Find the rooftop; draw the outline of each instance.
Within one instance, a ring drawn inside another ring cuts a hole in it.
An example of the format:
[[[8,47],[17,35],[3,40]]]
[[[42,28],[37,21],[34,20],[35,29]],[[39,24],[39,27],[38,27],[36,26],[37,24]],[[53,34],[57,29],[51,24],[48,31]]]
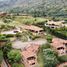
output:
[[[67,40],[62,39],[58,38],[53,38],[52,41],[54,43],[59,43],[57,42],[62,43],[67,43]]]
[[[53,38],[52,40],[52,44],[51,45],[56,48],[61,47],[65,47],[65,45],[63,44],[67,43],[67,40],[65,40],[58,38]]]
[[[37,31],[44,30],[42,28],[32,25],[23,25],[22,27],[23,29],[32,30]]]
[[[38,51],[39,45],[30,45],[30,46],[26,48],[22,51],[22,55],[24,58],[28,58],[36,55],[36,53],[34,52]]]
[[[65,21],[49,21],[46,23],[51,24],[57,24],[57,25],[61,24],[63,24],[61,23]]]

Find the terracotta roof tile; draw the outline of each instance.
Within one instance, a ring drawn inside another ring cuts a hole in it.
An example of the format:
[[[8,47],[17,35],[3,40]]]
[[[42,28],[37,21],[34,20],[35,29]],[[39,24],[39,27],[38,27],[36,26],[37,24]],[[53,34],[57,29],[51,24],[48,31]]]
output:
[[[22,27],[23,29],[32,30],[37,31],[44,30],[42,28],[32,25],[23,25]]]
[[[39,46],[40,45],[32,45],[24,49],[21,53],[24,58],[29,58],[27,57],[35,56],[37,54],[35,52],[38,50]]]

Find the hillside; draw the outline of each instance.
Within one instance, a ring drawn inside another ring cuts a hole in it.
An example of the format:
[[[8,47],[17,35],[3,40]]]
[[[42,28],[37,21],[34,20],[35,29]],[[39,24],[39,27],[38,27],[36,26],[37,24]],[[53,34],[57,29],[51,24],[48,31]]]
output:
[[[0,11],[8,11],[13,10],[15,12],[20,12],[18,11],[22,12],[33,13],[31,14],[36,13],[37,13],[45,15],[50,15],[55,16],[53,15],[57,16],[55,15],[63,16],[67,16],[67,0],[4,0],[0,1]],[[40,16],[40,15],[39,14],[39,16]]]

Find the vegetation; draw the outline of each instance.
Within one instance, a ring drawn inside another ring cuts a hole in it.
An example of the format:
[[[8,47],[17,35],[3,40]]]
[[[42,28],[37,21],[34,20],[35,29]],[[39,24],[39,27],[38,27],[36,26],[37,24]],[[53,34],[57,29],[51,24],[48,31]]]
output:
[[[54,51],[51,49],[44,49],[43,52],[44,62],[44,66],[47,67],[55,67],[59,62]]]
[[[46,35],[46,38],[49,43],[53,42],[52,41],[52,37],[53,39],[52,35],[48,35],[50,34]]]
[[[15,28],[15,26],[10,24],[9,25],[7,24],[4,24],[0,25],[0,32],[3,31],[11,30]]]
[[[41,17],[42,16],[43,17],[44,16],[45,17],[45,16],[51,16],[51,17],[67,17],[67,7],[66,6],[67,6],[67,3],[66,0],[60,0],[58,1],[58,0],[43,0],[41,1],[41,0],[38,0],[36,1],[36,0],[32,1],[29,2],[29,0],[25,2],[22,0],[22,1],[19,0],[19,3],[22,5],[22,7],[20,7],[18,6],[18,7],[16,7],[10,10],[10,13],[15,13],[16,15],[19,15],[19,13],[26,13],[26,14],[31,14],[32,16],[34,16],[34,17]],[[27,7],[25,7],[23,6],[25,4],[25,5],[28,4]],[[16,4],[15,2],[18,2],[18,0],[17,1],[14,1],[15,4],[17,5],[18,3]],[[11,3],[11,1],[8,3],[9,6],[9,3]],[[23,5],[21,3],[25,3]],[[12,1],[13,4],[13,1]],[[20,3],[20,2],[22,2]],[[11,5],[11,4],[10,4]],[[15,5],[14,5],[15,6]],[[62,5],[62,6],[61,6]]]
[[[55,36],[63,39],[67,39],[67,28],[65,27],[61,27],[63,28],[58,28],[54,29],[46,28],[46,30],[49,34],[50,33]]]
[[[3,53],[1,49],[0,50],[0,65],[2,63],[3,57]]]
[[[2,48],[4,55],[4,57],[7,57],[7,53],[11,51],[9,50],[12,50],[12,45],[10,41],[9,41],[3,46],[3,50]]]
[[[21,28],[20,27],[24,24],[29,25],[33,24],[31,25],[35,25],[43,28],[46,33],[49,33],[45,36],[45,40],[46,38],[48,42],[49,43],[41,45],[39,49],[38,56],[38,61],[40,65],[40,67],[56,67],[56,65],[63,62],[67,62],[67,57],[66,55],[58,57],[57,53],[51,48],[50,44],[52,41],[53,36],[52,35],[56,36],[57,37],[64,38],[62,39],[67,39],[67,29],[66,27],[53,29],[48,28],[43,25],[49,20],[57,21],[61,20],[65,20],[65,23],[67,23],[67,4],[66,0],[30,0],[32,1],[27,0],[26,2],[23,0],[9,0],[9,2],[7,1],[3,2],[5,3],[1,2],[0,3],[1,3],[3,4],[0,4],[0,7],[3,5],[3,11],[6,7],[6,12],[9,12],[10,14],[14,14],[12,15],[8,15],[0,17],[0,34],[2,31],[6,31],[15,29],[17,27]],[[18,39],[22,41],[22,42],[26,42],[30,40],[34,40],[38,38],[42,38],[38,35],[34,36],[30,31],[24,31],[21,33],[17,33],[16,35],[8,34],[10,35],[3,34],[5,35],[0,35],[0,40],[2,41],[6,41],[7,39],[7,41],[3,47],[0,47],[3,50],[0,50],[0,63],[2,62],[3,56],[11,65],[11,67],[24,67],[23,63],[22,65],[21,62],[21,55],[19,50],[15,50],[12,48],[12,44],[8,38],[11,37],[16,36],[17,38]],[[7,11],[7,5],[8,5],[10,9],[8,10],[10,11]],[[18,8],[18,5],[21,5],[22,7],[19,6]],[[20,3],[24,2],[23,3],[23,4]],[[14,6],[17,5],[17,7]],[[2,10],[2,8],[0,8],[0,9]]]
[[[15,21],[17,21],[24,24],[31,24],[43,22],[47,19],[44,18],[38,17],[35,18],[31,16],[27,17],[28,16],[16,16],[15,19]]]
[[[38,60],[40,65],[40,67],[55,67],[59,62],[57,58],[57,53],[53,51],[50,47],[51,46],[45,47],[43,47],[44,45],[40,48],[38,56]]]
[[[12,51],[8,52],[7,56],[10,63],[14,63],[22,61],[21,60],[21,55],[19,51],[17,50],[10,50]]]
[[[57,58],[61,61],[59,62],[67,62],[67,55],[64,55]]]
[[[46,43],[48,44],[42,44],[44,45],[40,46],[38,53],[38,60],[40,67],[44,67],[44,63],[43,56],[43,49],[46,49],[51,47],[50,44]]]
[[[13,63],[12,66],[13,67],[24,67],[24,65],[22,64],[17,63]]]
[[[6,40],[7,42],[8,38],[5,38],[7,37],[3,35],[0,35],[0,40]]]

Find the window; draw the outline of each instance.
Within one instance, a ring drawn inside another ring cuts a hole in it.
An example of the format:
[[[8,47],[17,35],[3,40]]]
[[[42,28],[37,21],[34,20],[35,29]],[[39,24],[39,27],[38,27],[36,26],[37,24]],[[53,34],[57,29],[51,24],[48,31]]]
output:
[[[63,49],[64,51],[64,47],[60,47],[56,49],[59,50]]]
[[[35,59],[35,57],[28,57],[30,58],[26,58],[29,60]]]
[[[43,30],[41,30],[38,32],[43,32]]]
[[[32,65],[36,64],[34,63],[30,64]]]
[[[67,43],[65,43],[66,48],[67,47]]]
[[[14,31],[14,33],[18,33],[18,31]]]

